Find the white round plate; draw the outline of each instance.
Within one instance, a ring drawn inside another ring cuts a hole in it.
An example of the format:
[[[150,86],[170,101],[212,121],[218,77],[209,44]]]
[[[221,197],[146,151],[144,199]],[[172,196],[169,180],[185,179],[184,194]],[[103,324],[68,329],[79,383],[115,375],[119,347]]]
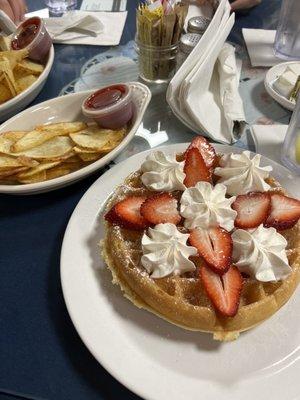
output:
[[[98,179],[85,194],[74,211],[66,230],[61,253],[61,282],[66,305],[72,320],[82,340],[97,360],[118,380],[134,392],[147,400],[200,400],[234,400],[299,399],[300,387],[299,372],[300,346],[300,330],[298,320],[300,309],[300,296],[297,292],[288,303],[271,318],[251,331],[243,333],[237,341],[226,343],[213,341],[212,336],[204,333],[187,331],[171,324],[148,312],[136,307],[122,295],[119,288],[111,283],[111,274],[105,267],[101,259],[98,245],[104,234],[101,211],[108,197],[117,185],[121,183],[127,175],[139,168],[149,151],[138,154],[113,167]],[[295,196],[300,196],[300,183],[283,167],[270,160],[262,157],[262,163],[274,166],[274,176]],[[187,144],[176,144],[160,148],[168,154],[186,150]],[[216,151],[226,153],[233,151],[239,153],[241,149],[216,144]]]
[[[275,81],[285,70],[289,65],[294,64],[300,64],[300,62],[298,61],[294,61],[290,62],[286,62],[282,63],[276,65],[267,71],[264,82],[266,90],[271,97],[286,109],[293,111],[295,106],[295,103],[289,100],[280,94],[274,89],[273,85]]]
[[[6,120],[16,114],[23,109],[35,99],[41,91],[46,81],[52,67],[54,59],[54,49],[53,44],[50,49],[48,59],[44,70],[35,82],[29,87],[18,95],[4,103],[0,105],[0,121]]]
[[[135,109],[131,124],[131,128],[121,143],[116,148],[100,159],[76,171],[64,176],[50,180],[38,183],[19,185],[0,185],[0,193],[17,194],[35,194],[54,190],[71,184],[81,179],[102,168],[116,157],[128,144],[133,138],[137,130],[140,125],[145,111],[151,98],[151,92],[146,86],[138,82],[128,82],[133,90],[133,101]],[[81,92],[55,98],[36,105],[26,110],[7,121],[0,126],[0,134],[7,131],[20,130],[31,130],[37,125],[49,123],[78,121],[85,120],[81,111],[81,105],[85,98],[95,90],[88,90],[90,91]]]

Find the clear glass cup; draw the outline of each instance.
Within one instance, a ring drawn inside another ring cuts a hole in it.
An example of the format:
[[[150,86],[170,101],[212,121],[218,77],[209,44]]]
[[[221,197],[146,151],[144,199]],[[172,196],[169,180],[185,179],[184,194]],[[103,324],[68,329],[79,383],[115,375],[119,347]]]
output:
[[[292,60],[296,60],[300,59],[300,0],[283,0],[275,39],[274,46],[275,55],[283,59]]]
[[[293,113],[291,119],[284,142],[282,149],[281,157],[283,164],[295,173],[300,175],[300,96],[298,95],[297,102]]]
[[[77,0],[45,0],[45,3],[49,10],[49,15],[52,17],[58,17],[62,16],[65,12],[72,10],[75,10],[77,6]]]
[[[140,77],[146,82],[161,83],[168,82],[173,76],[176,70],[176,58],[178,50],[178,43],[167,46],[156,46],[146,45],[142,43],[136,39],[135,44],[136,51],[138,55],[139,73]]]

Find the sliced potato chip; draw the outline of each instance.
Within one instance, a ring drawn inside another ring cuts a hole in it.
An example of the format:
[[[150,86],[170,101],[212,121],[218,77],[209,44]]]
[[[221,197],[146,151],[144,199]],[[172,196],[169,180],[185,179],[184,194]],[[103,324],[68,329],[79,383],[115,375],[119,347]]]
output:
[[[1,104],[9,100],[14,96],[9,87],[6,85],[2,83],[0,83],[0,104]],[[3,77],[4,79],[4,75],[3,73]]]
[[[0,56],[0,79],[1,83],[7,86],[7,87],[11,92],[13,96],[15,96],[17,92],[17,88],[14,76],[9,62],[7,58],[3,57],[1,58]]]
[[[100,158],[101,158],[101,154],[99,152],[96,152],[92,153],[82,153],[78,154],[82,161],[87,162],[94,161]]]
[[[22,92],[35,83],[38,78],[34,75],[27,75],[16,80],[16,84],[17,92],[18,94]]]
[[[5,135],[0,135],[0,153],[9,154],[11,153],[11,146],[12,146],[14,142],[10,139],[4,136]]]
[[[23,59],[20,63],[19,61],[15,67],[14,73],[16,72],[17,74],[28,75],[30,74],[35,75],[39,75],[43,72],[44,68],[44,66],[40,64],[35,62],[28,59]]]
[[[70,134],[70,136],[75,143],[80,147],[93,150],[94,152],[101,151],[106,148],[110,148],[112,147],[110,143],[114,143],[113,144],[115,148],[115,143],[118,143],[124,136],[126,132],[125,128],[117,131],[102,129],[98,127],[92,126],[78,133]]]
[[[13,176],[9,177],[0,178],[0,185],[13,185],[18,184],[18,182],[14,174]]]
[[[17,157],[17,160],[23,165],[29,167],[34,167],[40,164],[39,163],[39,162],[29,157],[24,155],[21,155]]]
[[[9,51],[10,49],[11,40],[10,36],[6,36],[0,35],[0,48],[1,52],[4,51]]]
[[[37,173],[26,178],[21,178],[17,177],[18,181],[21,183],[28,184],[32,183],[36,183],[41,182],[46,180],[46,171],[42,171],[38,173]]]
[[[66,134],[78,132],[86,128],[87,125],[83,122],[78,121],[76,122],[65,122],[49,124],[42,125],[36,126],[35,130],[46,131],[52,131],[52,130],[56,131],[60,131],[62,134]]]
[[[3,137],[12,141],[15,142],[21,139],[28,131],[9,131],[5,132],[4,131],[1,135],[0,133],[0,138]]]
[[[4,170],[8,170],[8,169],[20,167],[24,166],[20,159],[16,157],[14,157],[7,155],[1,154],[0,157],[0,171]]]
[[[73,146],[72,142],[70,138],[66,136],[59,136],[51,139],[45,142],[38,146],[25,151],[11,154],[16,155],[24,155],[32,158],[38,160],[46,160],[51,161],[56,158],[68,158],[74,155],[72,151]]]
[[[11,168],[7,170],[0,170],[0,179],[4,179],[8,177],[10,177],[18,173],[23,172],[29,169],[26,167],[22,166],[24,167],[19,167]]]
[[[21,152],[36,147],[49,140],[57,136],[61,136],[65,134],[64,133],[60,131],[55,130],[49,131],[42,131],[34,130],[30,132],[29,132],[25,135],[18,141],[11,146],[11,151],[14,152]]]
[[[46,171],[46,179],[48,180],[60,177],[68,174],[72,172],[73,170],[73,169],[67,166],[58,166],[56,167],[55,167]]]
[[[77,154],[75,154],[68,158],[63,161],[65,165],[66,164],[72,164],[81,163],[81,159],[79,158]]]
[[[59,161],[55,161],[57,162],[42,163],[35,167],[31,168],[25,172],[18,174],[18,178],[23,179],[25,179],[31,177],[31,176],[46,170],[54,167],[60,164],[61,162]]]
[[[6,59],[8,60],[10,65],[10,69],[13,70],[18,62],[20,62],[25,58],[28,56],[28,49],[22,49],[20,50],[12,50],[4,51],[0,53],[0,60]]]

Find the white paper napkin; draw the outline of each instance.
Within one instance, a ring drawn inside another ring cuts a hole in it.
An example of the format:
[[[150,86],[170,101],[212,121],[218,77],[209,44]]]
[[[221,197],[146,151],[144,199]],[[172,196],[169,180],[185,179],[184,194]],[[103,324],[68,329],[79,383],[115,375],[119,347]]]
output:
[[[201,63],[206,59],[212,45],[225,26],[230,14],[230,6],[227,0],[221,0],[219,6],[214,15],[212,21],[199,42],[195,48],[185,61],[172,79],[168,87],[166,96],[167,101],[175,115],[186,125],[190,127],[190,129],[196,132],[203,127],[197,127],[197,126],[184,108],[184,104],[180,104],[180,99],[183,98],[183,94],[185,90],[186,81],[192,72],[193,69],[197,70],[196,65]],[[195,15],[203,15],[202,7],[198,7],[198,11],[197,14],[194,6],[192,10]]]
[[[253,137],[257,152],[281,164],[281,151],[285,136],[287,131],[288,125],[253,125],[251,128],[251,132]]]
[[[90,36],[95,37],[99,34],[103,32],[104,28],[102,23],[95,15],[89,14],[85,14],[79,13],[75,11],[67,13],[63,16],[58,18],[51,18],[45,19],[47,29],[51,36],[53,40],[58,40],[62,41],[71,40],[79,37],[86,36]]]
[[[235,49],[232,45],[225,43],[218,57],[217,68],[218,68],[220,87],[220,101],[223,107],[222,112],[227,123],[228,132],[230,132],[234,140],[234,123],[237,121],[245,124],[245,114],[242,100],[238,90],[239,84],[240,70],[237,64],[235,54]]]
[[[266,67],[275,65],[283,61],[282,59],[276,57],[274,53],[273,47],[275,39],[276,31],[274,30],[253,29],[249,29],[243,28],[242,31],[243,35],[247,48],[252,66],[259,66]]]
[[[128,12],[88,12],[79,10],[67,12],[63,17],[44,19],[47,28],[55,43],[91,45],[118,45],[120,41]]]
[[[234,23],[234,14],[226,23],[224,28],[217,38],[205,60],[198,66],[194,74],[189,81],[188,90],[185,95],[184,100],[187,111],[197,126],[202,128],[209,137],[219,142],[231,144],[238,139],[237,133],[234,129],[236,120],[244,125],[245,117],[242,102],[238,90],[238,80],[239,72],[236,63],[234,51],[233,47],[226,43],[224,48],[224,43]]]

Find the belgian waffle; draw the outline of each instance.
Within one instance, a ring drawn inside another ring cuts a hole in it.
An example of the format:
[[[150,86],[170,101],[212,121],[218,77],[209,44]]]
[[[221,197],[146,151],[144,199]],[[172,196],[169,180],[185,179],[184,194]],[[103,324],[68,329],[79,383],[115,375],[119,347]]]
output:
[[[287,253],[292,272],[287,279],[277,282],[262,282],[245,277],[238,312],[234,317],[223,317],[216,312],[205,292],[199,277],[200,258],[193,258],[197,270],[178,276],[171,276],[160,279],[152,279],[141,265],[141,258],[142,254],[141,241],[144,232],[125,229],[105,222],[106,235],[101,245],[103,257],[113,276],[113,282],[120,286],[125,296],[139,308],[143,308],[174,324],[186,329],[213,333],[214,339],[224,341],[236,339],[240,332],[250,329],[270,317],[288,301],[299,283],[300,277],[300,222],[292,228],[281,232],[288,242]],[[146,189],[141,180],[141,172],[137,171],[129,176],[114,192],[106,207],[106,212],[116,203],[128,196],[150,195],[154,193]],[[271,177],[268,182],[276,191],[285,192]],[[181,193],[175,191],[174,196],[180,199]],[[185,228],[179,225],[178,229],[184,232]]]

